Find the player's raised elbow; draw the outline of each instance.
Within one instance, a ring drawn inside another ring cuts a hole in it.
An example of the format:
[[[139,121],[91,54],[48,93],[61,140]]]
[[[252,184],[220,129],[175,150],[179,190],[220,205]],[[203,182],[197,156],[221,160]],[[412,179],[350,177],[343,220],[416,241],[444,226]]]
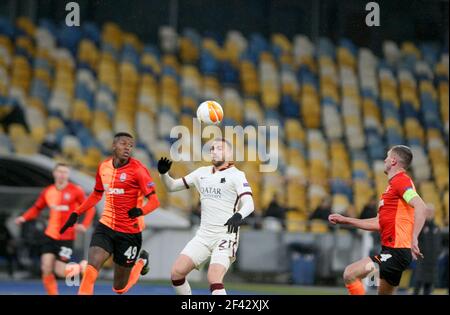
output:
[[[147,202],[143,208],[142,210],[143,210],[144,215],[146,215],[152,212],[158,208],[161,206],[159,205],[161,205],[159,200],[155,193],[153,193],[149,196],[148,197]]]
[[[371,231],[376,232],[380,230],[380,227],[378,222],[374,223],[374,224],[371,230]]]
[[[100,191],[96,189],[94,189],[91,194],[92,198],[95,200],[100,201],[102,199],[104,192],[105,191]]]
[[[380,230],[379,218],[378,215],[376,217],[372,218],[371,224],[372,222],[372,229],[371,227],[370,231],[376,232]]]

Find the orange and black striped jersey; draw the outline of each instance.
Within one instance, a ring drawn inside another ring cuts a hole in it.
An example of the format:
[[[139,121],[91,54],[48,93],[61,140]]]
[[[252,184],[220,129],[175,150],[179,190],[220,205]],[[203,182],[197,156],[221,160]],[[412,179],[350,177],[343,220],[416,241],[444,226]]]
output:
[[[66,222],[71,213],[80,205],[85,201],[85,194],[81,187],[72,183],[69,183],[63,190],[58,190],[54,184],[47,187],[43,190],[33,206],[22,215],[26,221],[34,219],[39,216],[40,212],[47,207],[50,209],[48,225],[45,231],[45,234],[55,240],[74,240],[76,236],[74,227],[70,227],[62,234],[59,233],[60,229]],[[85,215],[83,225],[87,228],[89,227],[95,214],[95,208],[91,208]]]
[[[411,248],[413,234],[414,220],[414,208],[409,205],[409,201],[414,197],[418,195],[412,180],[405,172],[400,172],[390,179],[389,184],[386,190],[382,195],[379,206],[379,222],[381,237],[381,245],[394,248]]]
[[[145,197],[155,193],[155,184],[147,168],[139,161],[130,157],[128,163],[118,168],[113,167],[113,159],[109,158],[100,164],[97,171],[95,190],[106,194],[105,204],[103,213],[100,222],[114,230],[120,232],[133,234],[141,232],[144,227],[144,220],[143,216],[136,218],[129,218],[128,211],[132,208],[136,207],[141,208]]]

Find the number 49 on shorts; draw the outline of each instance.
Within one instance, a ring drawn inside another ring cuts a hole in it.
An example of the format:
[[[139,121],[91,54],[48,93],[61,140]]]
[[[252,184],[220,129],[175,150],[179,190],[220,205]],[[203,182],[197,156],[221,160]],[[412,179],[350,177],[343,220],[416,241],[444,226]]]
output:
[[[137,246],[131,246],[125,251],[124,256],[128,257],[126,258],[130,260],[132,259],[135,259],[137,254]]]

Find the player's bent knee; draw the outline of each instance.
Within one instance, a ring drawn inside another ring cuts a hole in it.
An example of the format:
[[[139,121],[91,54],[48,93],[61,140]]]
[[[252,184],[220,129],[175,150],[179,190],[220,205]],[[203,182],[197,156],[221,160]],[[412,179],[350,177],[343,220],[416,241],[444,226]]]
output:
[[[171,280],[179,280],[185,278],[189,273],[191,271],[195,268],[195,266],[193,262],[189,257],[181,255],[177,260],[172,267],[171,272]]]
[[[48,275],[53,273],[53,269],[51,265],[45,264],[41,264],[41,271],[43,275]]]
[[[345,283],[350,283],[357,279],[356,278],[355,273],[351,265],[345,268],[343,275],[343,279]]]
[[[173,266],[171,272],[171,280],[178,280],[183,278],[186,277],[187,273],[184,267],[182,267],[177,264]]]
[[[92,246],[94,247],[90,247],[88,255],[88,264],[92,266],[97,270],[100,270],[105,261],[110,257],[110,253],[109,253],[102,248],[97,246]]]

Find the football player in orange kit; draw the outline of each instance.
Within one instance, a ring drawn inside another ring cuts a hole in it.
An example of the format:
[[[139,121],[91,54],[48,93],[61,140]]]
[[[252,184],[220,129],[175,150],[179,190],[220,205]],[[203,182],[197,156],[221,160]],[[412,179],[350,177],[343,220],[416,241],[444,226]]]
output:
[[[33,206],[29,209],[21,216],[15,219],[15,223],[19,225],[23,223],[34,219],[39,216],[40,212],[47,207],[50,209],[49,221],[45,233],[45,242],[42,248],[41,265],[42,279],[45,289],[49,295],[58,295],[58,287],[55,275],[59,277],[64,278],[68,273],[72,276],[79,274],[86,266],[87,262],[84,260],[78,265],[70,265],[71,269],[67,268],[72,255],[73,245],[77,232],[85,232],[90,225],[95,214],[95,208],[89,208],[82,224],[78,224],[73,228],[68,229],[62,234],[58,233],[60,229],[74,210],[85,201],[85,194],[81,187],[69,182],[70,170],[69,166],[59,162],[54,168],[53,175],[55,183],[45,188]]]
[[[390,149],[385,160],[385,173],[388,177],[389,184],[386,190],[382,195],[379,204],[378,213],[376,217],[368,219],[360,219],[345,217],[338,214],[330,214],[329,221],[333,224],[347,224],[365,230],[380,232],[382,249],[380,254],[364,258],[346,267],[343,276],[346,287],[351,295],[362,295],[366,293],[361,280],[367,276],[375,270],[375,263],[379,265],[380,284],[378,290],[378,295],[393,294],[400,281],[403,272],[410,264],[412,259],[417,259],[422,256],[418,244],[418,237],[425,221],[426,215],[426,205],[416,191],[413,182],[406,172],[412,161],[413,156],[410,148],[398,144]]]
[[[105,192],[106,196],[104,211],[92,237],[88,255],[88,264],[81,283],[78,294],[83,295],[92,295],[94,291],[94,286],[98,273],[107,259],[112,255],[114,264],[114,278],[113,291],[119,294],[127,292],[138,280],[140,274],[145,275],[148,271],[148,253],[144,250],[140,251],[142,243],[142,237],[141,233],[144,227],[143,216],[158,208],[160,204],[155,192],[155,184],[146,167],[139,161],[131,157],[134,141],[130,134],[122,132],[114,136],[112,148],[113,156],[100,164],[97,171],[95,189],[88,198],[71,216],[61,230],[62,234],[65,229],[75,224],[79,215],[99,202]],[[147,201],[144,205],[144,197]]]

